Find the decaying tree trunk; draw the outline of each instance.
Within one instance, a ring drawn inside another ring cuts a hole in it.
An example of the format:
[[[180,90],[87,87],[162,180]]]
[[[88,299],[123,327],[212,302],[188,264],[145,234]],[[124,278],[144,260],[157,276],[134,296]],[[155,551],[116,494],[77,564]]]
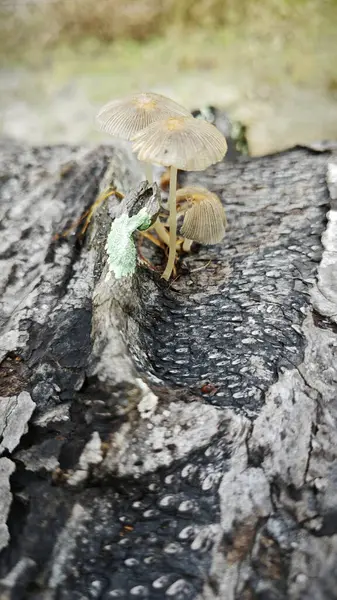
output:
[[[82,244],[76,235],[54,238],[80,216],[109,181],[123,192],[138,185],[139,173],[128,155],[119,148],[24,147],[7,144],[1,151],[0,287],[1,291],[1,426],[0,490],[1,600],[174,599],[178,600],[337,599],[337,156],[330,148],[297,148],[275,156],[221,163],[200,174],[189,174],[186,181],[208,186],[223,197],[230,225],[223,244],[200,248],[184,259],[180,276],[170,286],[144,265],[131,280],[106,280],[107,267],[104,246],[117,200],[112,198],[100,207]]]

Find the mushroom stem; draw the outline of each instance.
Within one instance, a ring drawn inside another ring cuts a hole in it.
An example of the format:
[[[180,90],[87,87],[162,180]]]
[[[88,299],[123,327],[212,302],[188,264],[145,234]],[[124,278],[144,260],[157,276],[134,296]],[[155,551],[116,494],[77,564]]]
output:
[[[166,267],[162,276],[165,280],[169,279],[173,270],[175,261],[176,253],[176,242],[177,238],[176,229],[176,220],[177,216],[176,205],[177,172],[177,168],[172,166],[170,168],[170,186],[168,202],[169,210],[169,221],[168,219],[170,229],[169,234],[169,256],[168,261]]]
[[[168,246],[169,244],[169,236],[167,231],[164,226],[161,222],[159,216],[153,225],[153,226],[160,240]],[[143,161],[138,161],[141,163],[146,179],[151,186],[153,183],[153,169],[151,163]]]
[[[154,224],[154,228],[160,240],[162,240],[168,247],[170,243],[170,238],[168,233],[165,227],[158,217]]]
[[[169,235],[166,230],[164,226],[158,217],[156,221],[153,226],[160,240],[167,246],[169,245],[170,241]],[[144,168],[145,176],[150,185],[153,183],[153,171],[151,163],[143,162]]]
[[[162,240],[168,247],[169,243],[169,236],[164,226],[158,217],[156,221],[153,226],[160,240]],[[147,180],[151,186],[153,182],[153,169],[151,164],[147,162],[143,161],[142,163],[145,175]]]
[[[150,185],[153,183],[153,171],[151,163],[146,162],[141,163],[143,164],[144,172],[147,180]]]
[[[187,238],[185,238],[183,243],[182,248],[184,252],[189,252],[191,251],[191,247],[194,241]]]

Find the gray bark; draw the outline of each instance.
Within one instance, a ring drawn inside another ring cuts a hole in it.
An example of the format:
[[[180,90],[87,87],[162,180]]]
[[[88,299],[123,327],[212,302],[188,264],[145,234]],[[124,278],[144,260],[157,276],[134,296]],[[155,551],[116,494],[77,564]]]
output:
[[[0,599],[79,600],[120,598],[232,600],[337,599],[337,155],[333,147],[297,148],[274,156],[221,163],[200,174],[187,174],[185,182],[205,185],[220,195],[226,206],[229,228],[222,245],[198,248],[183,260],[177,279],[168,285],[143,264],[131,280],[106,280],[107,268],[104,243],[119,202],[113,198],[99,208],[83,241],[74,234],[55,240],[53,236],[78,218],[108,182],[125,192],[139,183],[138,167],[124,150],[116,147],[80,148],[73,147],[33,148],[8,144],[1,149],[0,287],[1,291],[1,450]]]

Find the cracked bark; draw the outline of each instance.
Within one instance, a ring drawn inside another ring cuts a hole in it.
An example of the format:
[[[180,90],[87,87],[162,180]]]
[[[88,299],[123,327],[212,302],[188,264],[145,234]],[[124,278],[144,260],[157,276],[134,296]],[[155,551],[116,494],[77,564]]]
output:
[[[123,149],[115,147],[81,148],[74,147],[32,148],[7,144],[1,151],[1,273],[1,419],[4,426],[0,464],[1,488],[1,599],[65,600],[123,598],[224,600],[336,598],[337,580],[337,359],[337,217],[337,157],[334,145],[297,148],[274,156],[221,163],[201,174],[188,174],[183,183],[199,182],[219,194],[227,207],[229,229],[223,244],[199,249],[184,259],[180,277],[168,286],[144,266],[131,281],[104,281],[107,270],[104,246],[111,219],[119,204],[113,198],[99,208],[85,239],[53,237],[78,219],[108,182],[124,192],[139,184],[137,165]]]

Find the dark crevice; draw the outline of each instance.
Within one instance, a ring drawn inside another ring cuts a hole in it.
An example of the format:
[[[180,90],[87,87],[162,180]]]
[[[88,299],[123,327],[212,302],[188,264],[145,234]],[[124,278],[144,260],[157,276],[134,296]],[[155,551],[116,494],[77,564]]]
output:
[[[5,359],[0,364],[0,396],[9,397],[21,393],[29,388],[29,380],[30,372],[24,361],[21,360],[21,357],[13,353],[8,353]]]
[[[327,317],[322,315],[317,311],[314,308],[312,311],[313,321],[315,326],[320,328],[322,329],[326,329],[330,330],[334,333],[336,334],[337,332],[337,324],[332,321]]]

